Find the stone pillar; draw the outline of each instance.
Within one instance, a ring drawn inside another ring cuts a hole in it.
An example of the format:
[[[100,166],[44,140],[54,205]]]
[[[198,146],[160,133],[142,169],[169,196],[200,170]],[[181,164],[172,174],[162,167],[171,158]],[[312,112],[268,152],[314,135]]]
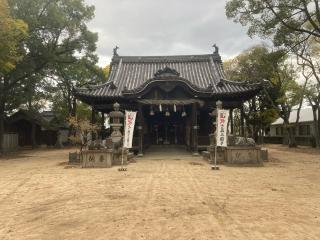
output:
[[[197,103],[193,103],[192,106],[192,129],[193,135],[192,133],[193,139],[193,155],[195,156],[199,155],[198,150],[198,131],[199,127],[197,121],[197,114],[198,110]]]
[[[138,156],[138,157],[142,157],[143,155],[143,110],[142,105],[143,104],[139,103],[138,108],[138,113],[139,125],[137,126],[139,139]]]

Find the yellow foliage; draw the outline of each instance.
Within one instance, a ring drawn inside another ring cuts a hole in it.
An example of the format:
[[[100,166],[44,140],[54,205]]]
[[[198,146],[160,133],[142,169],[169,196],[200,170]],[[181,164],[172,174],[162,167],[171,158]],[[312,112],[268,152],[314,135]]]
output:
[[[68,119],[68,123],[72,126],[76,133],[74,136],[69,137],[69,139],[72,143],[77,144],[83,145],[86,144],[86,138],[88,133],[97,133],[100,128],[99,125],[90,123],[90,121],[85,119],[79,119],[76,117],[69,117]]]
[[[22,41],[27,35],[28,28],[26,24],[22,20],[14,19],[10,15],[9,7],[7,1],[7,0],[0,0],[0,76],[10,71],[15,68],[16,63],[21,59],[22,55],[21,51],[19,51],[20,46]]]
[[[106,78],[108,78],[110,71],[110,65],[106,65],[108,66],[105,66],[102,70]]]

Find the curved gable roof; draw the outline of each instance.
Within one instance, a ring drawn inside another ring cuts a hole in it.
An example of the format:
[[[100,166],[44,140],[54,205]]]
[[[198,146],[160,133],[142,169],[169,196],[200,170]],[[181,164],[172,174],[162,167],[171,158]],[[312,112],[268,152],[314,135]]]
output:
[[[108,81],[104,84],[84,89],[75,89],[75,96],[98,97],[102,98],[117,97],[123,97],[123,91],[133,91],[152,79],[157,79],[156,73],[165,68],[169,68],[178,72],[181,79],[185,79],[193,85],[200,89],[207,89],[203,92],[210,92],[211,95],[218,94],[222,94],[243,93],[257,89],[258,85],[249,85],[245,83],[235,82],[229,81],[225,79],[221,58],[218,53],[199,55],[164,56],[114,56],[111,63],[111,67]]]

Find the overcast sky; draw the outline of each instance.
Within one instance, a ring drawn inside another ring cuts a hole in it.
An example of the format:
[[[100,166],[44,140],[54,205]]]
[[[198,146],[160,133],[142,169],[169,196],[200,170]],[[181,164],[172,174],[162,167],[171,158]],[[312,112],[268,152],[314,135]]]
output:
[[[212,46],[215,42],[219,47],[221,56],[225,60],[234,56],[253,45],[262,42],[258,38],[252,39],[247,36],[245,28],[239,24],[227,19],[225,15],[225,0],[85,0],[87,3],[96,7],[95,16],[94,20],[89,23],[91,31],[98,32],[99,36],[98,47],[99,65],[104,66],[110,63],[112,55],[112,50],[117,44],[120,48],[118,52],[121,55],[165,55],[188,54],[205,54],[213,52]]]

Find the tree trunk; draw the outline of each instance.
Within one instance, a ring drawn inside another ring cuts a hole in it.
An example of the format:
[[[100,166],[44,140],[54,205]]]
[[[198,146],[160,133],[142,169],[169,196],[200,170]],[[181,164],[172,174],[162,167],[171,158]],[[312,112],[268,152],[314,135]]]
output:
[[[5,128],[4,130],[5,113],[5,109],[6,97],[4,89],[6,88],[7,82],[5,78],[0,79],[0,154],[3,154],[4,150],[3,148],[4,134]]]
[[[293,133],[293,129],[290,125],[289,122],[289,118],[285,118],[287,119],[284,119],[284,123],[286,131],[286,132],[288,139],[288,146],[289,148],[296,147],[297,147],[296,141],[295,137]]]
[[[72,109],[71,116],[75,117],[76,116],[77,106],[76,98],[74,96],[72,99]]]
[[[319,143],[315,146],[318,148],[320,148],[320,107],[318,104],[317,108],[318,110],[318,115],[317,124],[318,128],[317,126],[316,138],[316,142]]]
[[[313,105],[312,108],[313,113],[313,117],[314,121],[313,120],[314,128],[314,136],[315,144],[316,148],[320,148],[319,130],[319,117],[318,119],[319,113],[318,111],[318,116],[317,115],[317,106]]]
[[[288,137],[289,142],[288,145],[290,148],[297,147],[296,139],[294,134],[293,129],[294,128],[290,127],[288,128],[289,132],[289,137],[288,135],[289,139]]]
[[[36,124],[34,123],[32,123],[31,135],[32,147],[33,149],[36,148],[37,145],[36,140]]]
[[[4,107],[5,105],[3,100],[0,100],[0,154],[3,154],[3,148],[4,132],[4,126],[5,114]]]

